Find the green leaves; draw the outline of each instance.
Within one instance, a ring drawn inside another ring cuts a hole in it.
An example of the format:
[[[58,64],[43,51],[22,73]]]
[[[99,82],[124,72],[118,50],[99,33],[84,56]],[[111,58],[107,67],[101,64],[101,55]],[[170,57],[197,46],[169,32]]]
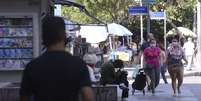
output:
[[[128,8],[129,6],[132,2],[132,0],[77,0],[78,3],[83,4],[90,13],[104,22],[108,23],[113,22],[119,23],[126,17],[124,16],[128,16]],[[82,22],[89,23],[96,23],[98,22],[88,19],[88,17],[84,17],[81,11],[80,14],[78,9],[74,10],[65,6],[64,8],[63,6],[63,15],[67,18],[72,19],[70,20],[75,20],[80,23],[84,23]],[[83,19],[78,19],[81,17]],[[87,21],[83,21],[86,20],[87,18]]]
[[[125,26],[138,36],[140,33],[140,20],[139,16],[132,16],[128,14],[128,10],[129,6],[133,6],[138,5],[140,4],[136,2],[132,2],[135,0],[75,0],[79,3],[84,5],[89,12],[91,14],[102,21],[106,23],[110,23],[112,22],[119,23]],[[173,29],[172,25],[188,27],[188,28],[192,29],[193,23],[194,7],[195,9],[196,4],[196,0],[166,0],[169,2],[164,2],[164,0],[156,0],[156,3],[151,6],[151,10],[154,11],[161,11],[166,10],[168,19],[171,23],[172,24],[168,23],[167,28],[168,26],[167,30]],[[94,23],[98,23],[98,22],[87,16],[77,8],[64,6],[62,9],[63,13],[63,14],[66,18],[79,23],[83,24]],[[159,21],[151,21],[151,32],[156,33],[161,33],[159,34],[155,34],[162,36],[163,30],[163,22]],[[144,18],[144,31],[146,34],[146,17],[142,17]]]

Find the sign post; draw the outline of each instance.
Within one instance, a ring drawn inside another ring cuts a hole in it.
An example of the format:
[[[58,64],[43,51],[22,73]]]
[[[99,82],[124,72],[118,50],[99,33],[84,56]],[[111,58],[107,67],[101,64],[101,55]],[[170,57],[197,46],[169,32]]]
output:
[[[129,8],[129,14],[134,15],[140,15],[141,31],[141,46],[143,43],[143,39],[144,41],[143,36],[143,15],[148,15],[149,11],[147,7],[146,6],[142,6],[142,2],[141,1],[141,6],[137,7],[137,6]],[[141,55],[141,67],[143,67],[143,58]]]
[[[155,0],[142,0],[142,2],[146,5],[147,5],[149,12],[150,10],[150,4],[153,4],[157,1]],[[150,13],[148,13],[147,20],[147,34],[150,33],[150,28],[151,24],[150,17]]]
[[[163,12],[150,12],[150,16],[151,20],[164,20],[164,47],[166,50],[167,46],[166,33],[166,12],[165,11]]]
[[[132,15],[147,15],[148,13],[148,8],[145,6],[132,6],[134,7],[130,7],[129,10],[129,14]]]
[[[129,9],[129,14],[132,15],[140,15],[141,29],[141,45],[143,42],[143,15],[148,15],[149,11],[147,7],[145,6],[135,6],[130,8]],[[141,2],[141,4],[142,4],[142,3]]]
[[[140,2],[140,6],[138,7],[133,7],[129,8],[129,14],[132,15],[140,15],[141,30],[141,45],[142,45],[144,40],[143,35],[143,15],[147,15],[148,16],[147,23],[147,33],[150,33],[150,19],[149,8],[149,4],[152,4],[156,2],[156,0],[139,0]],[[143,56],[141,56],[141,66],[143,69]],[[147,6],[143,6],[144,3],[147,3]]]
[[[143,17],[144,16],[140,15],[140,20],[141,32],[141,45],[142,45],[144,40],[143,35]],[[142,7],[142,0],[140,4]]]

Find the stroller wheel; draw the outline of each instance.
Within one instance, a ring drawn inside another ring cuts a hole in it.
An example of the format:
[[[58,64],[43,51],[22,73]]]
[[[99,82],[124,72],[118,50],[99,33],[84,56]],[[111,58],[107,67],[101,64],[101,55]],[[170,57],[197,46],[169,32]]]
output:
[[[145,90],[143,88],[143,95],[145,95]]]

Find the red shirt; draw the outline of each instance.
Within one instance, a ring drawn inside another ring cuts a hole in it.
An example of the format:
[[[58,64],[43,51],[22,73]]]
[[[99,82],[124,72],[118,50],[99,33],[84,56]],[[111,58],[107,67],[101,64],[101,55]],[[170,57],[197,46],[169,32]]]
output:
[[[147,64],[155,65],[154,66],[155,68],[159,68],[160,66],[160,48],[156,47],[149,47],[145,49],[144,52],[145,59]]]

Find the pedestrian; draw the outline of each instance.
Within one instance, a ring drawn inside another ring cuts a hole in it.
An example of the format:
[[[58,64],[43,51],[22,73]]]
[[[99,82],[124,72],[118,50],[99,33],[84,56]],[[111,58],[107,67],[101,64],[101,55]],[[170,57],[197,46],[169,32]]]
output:
[[[164,47],[160,45],[161,53],[161,61],[160,59],[161,65],[160,63],[161,67],[160,65],[161,75],[163,80],[165,84],[168,84],[165,74],[167,71],[166,58],[166,53]]]
[[[149,86],[152,91],[153,96],[155,93],[155,89],[159,83],[160,77],[160,53],[161,55],[160,49],[158,46],[157,48],[156,41],[155,39],[151,39],[150,42],[150,43],[149,47],[144,50],[145,66],[145,71],[149,78],[150,78],[151,82]]]
[[[42,34],[43,44],[47,47],[47,51],[45,53],[38,57],[33,60],[29,63],[28,64],[23,72],[23,74],[20,91],[20,101],[32,101],[32,96],[34,100],[35,101],[78,101],[78,97],[79,93],[84,97],[81,98],[85,101],[94,101],[94,99],[91,87],[91,83],[88,70],[86,66],[86,63],[77,57],[72,56],[71,54],[65,51],[66,39],[65,28],[65,24],[63,18],[52,16],[47,16],[43,19],[42,24]]]
[[[116,79],[115,68],[113,64],[114,63],[111,59],[110,61],[104,63],[101,67],[101,77],[100,82],[102,85],[111,84],[116,84]]]
[[[187,68],[188,70],[192,70],[192,63],[194,51],[195,46],[193,42],[192,43],[192,38],[189,37],[187,42],[185,43],[184,44],[183,48],[185,52],[186,58],[188,61]]]
[[[148,32],[147,37],[144,38],[148,40],[143,41],[143,42],[140,48],[140,51],[139,51],[137,59],[141,61],[138,63],[141,63],[141,68],[145,68],[145,64],[144,66],[145,62],[144,55],[143,54],[145,49],[149,47],[150,43],[150,40],[155,38],[153,34],[154,33],[149,33]],[[147,85],[148,89],[149,91],[150,89],[149,85],[151,80],[150,80],[149,76],[146,75],[147,79],[148,87]]]
[[[120,73],[119,77],[119,86],[121,90],[122,88],[122,98],[121,96],[122,100],[122,101],[126,100],[129,96],[129,84],[127,76],[128,76],[128,72],[123,70],[122,72],[122,70],[118,72]]]
[[[179,95],[181,92],[180,88],[183,82],[183,76],[184,70],[182,60],[183,58],[187,63],[186,57],[185,59],[185,54],[180,44],[176,38],[175,37],[172,41],[172,42],[168,48],[167,51],[167,59],[168,71],[170,75],[172,82],[173,96],[176,96],[176,91],[177,91]],[[178,84],[176,84],[176,81],[178,81]]]
[[[120,89],[122,89],[122,100],[126,100],[124,99],[128,98],[129,92],[128,94],[129,90],[129,83],[127,79],[128,72],[127,74],[127,72],[123,70],[124,66],[123,61],[118,59],[114,61],[111,60],[108,62],[104,64],[103,65],[101,69],[101,84],[105,85],[108,84],[115,84],[119,85]],[[118,69],[116,73],[115,71],[115,68]]]
[[[151,39],[155,39],[153,34],[151,33],[150,32],[147,36],[147,40],[144,42],[143,43],[140,48],[139,57],[138,57],[140,60],[141,56],[144,56],[142,55],[144,51],[148,46],[149,48],[150,42]]]
[[[88,53],[83,56],[83,60],[87,63],[87,65],[89,72],[90,77],[92,84],[97,84],[99,81],[100,76],[101,75],[97,76],[98,74],[94,73],[97,72],[95,70],[96,68],[97,58],[96,54],[91,54],[93,53],[90,54]]]
[[[127,76],[128,76],[128,72],[124,70],[124,64],[122,60],[117,60],[114,62],[114,66],[119,69],[117,70],[116,75],[116,81],[120,88],[121,90],[122,88],[122,101],[126,100],[128,98],[129,94],[129,84]]]

